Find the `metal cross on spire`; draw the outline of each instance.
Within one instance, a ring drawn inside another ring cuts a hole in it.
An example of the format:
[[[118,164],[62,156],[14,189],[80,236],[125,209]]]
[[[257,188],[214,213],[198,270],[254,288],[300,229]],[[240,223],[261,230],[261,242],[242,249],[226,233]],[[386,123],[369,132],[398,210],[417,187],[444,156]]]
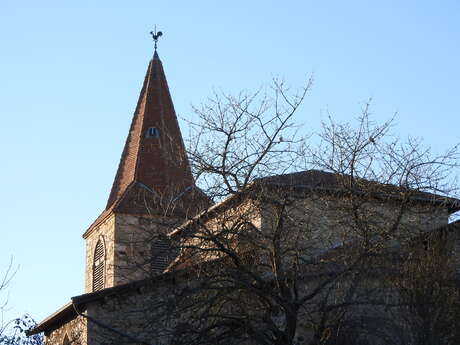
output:
[[[157,49],[157,42],[159,38],[164,34],[160,31],[157,32],[156,28],[156,24],[155,27],[154,31],[151,31],[150,33],[154,41],[154,46],[155,52]]]

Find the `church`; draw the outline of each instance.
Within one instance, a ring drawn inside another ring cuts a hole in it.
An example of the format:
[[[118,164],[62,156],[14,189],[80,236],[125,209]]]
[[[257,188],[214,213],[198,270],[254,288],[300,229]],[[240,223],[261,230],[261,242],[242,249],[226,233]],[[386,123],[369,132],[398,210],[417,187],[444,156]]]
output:
[[[88,296],[107,289],[143,279],[162,272],[170,264],[170,252],[161,237],[182,220],[188,218],[210,206],[210,200],[195,186],[175,112],[161,60],[155,48],[155,53],[148,65],[146,74],[114,181],[105,209],[83,234],[86,245],[86,259],[85,292]],[[45,344],[60,344],[64,342],[55,332],[49,333],[51,328],[68,323],[68,317],[78,311],[72,301],[35,327],[31,334],[44,331],[46,335]],[[144,258],[151,252],[155,252],[155,258],[146,263],[126,261],[126,257]],[[156,222],[152,221],[160,215],[168,221]],[[85,330],[81,334],[85,333],[83,344],[87,342]]]
[[[105,209],[82,235],[86,245],[85,291],[28,331],[29,335],[43,332],[45,345],[161,344],[250,343],[265,336],[270,324],[273,330],[270,336],[281,344],[287,333],[298,345],[315,335],[319,344],[333,344],[332,330],[347,329],[348,335],[357,335],[356,320],[344,322],[344,307],[350,300],[351,291],[370,291],[369,279],[362,287],[353,284],[370,265],[360,265],[360,271],[351,271],[349,261],[363,255],[352,245],[356,239],[365,237],[344,211],[353,202],[358,202],[375,229],[396,224],[393,219],[397,219],[399,228],[392,232],[385,232],[386,239],[395,247],[413,246],[418,239],[427,246],[427,234],[437,233],[435,238],[449,236],[449,252],[459,253],[458,223],[448,224],[448,216],[460,209],[459,201],[419,191],[403,198],[400,189],[385,186],[384,191],[374,183],[363,182],[359,196],[352,198],[344,189],[348,181],[333,173],[315,170],[268,177],[254,182],[249,189],[216,204],[195,184],[162,63],[155,47],[154,56],[150,60],[126,141]],[[296,329],[277,332],[277,324],[289,324],[287,303],[279,302],[282,298],[293,298],[293,292],[306,297],[302,300],[315,309],[299,308]],[[194,317],[206,308],[204,303],[212,298],[221,298],[225,290],[225,298],[211,307],[227,311],[225,320],[219,315]],[[282,241],[269,248],[258,245],[267,241],[265,234],[275,232]],[[294,271],[302,273],[301,286],[294,285],[292,277],[277,280],[279,275]],[[221,294],[191,294],[196,287],[207,285],[208,291],[218,291],[215,282],[220,280]],[[262,291],[269,291],[276,280],[282,296],[261,295]],[[322,310],[316,300],[327,296],[335,301]],[[262,311],[267,304],[270,312],[258,321],[250,310]],[[215,234],[225,230],[226,248]],[[372,312],[374,318],[387,312],[380,307]],[[234,270],[230,273],[219,268],[229,262]],[[244,316],[245,321],[228,316],[229,312]],[[377,254],[370,259],[376,268],[380,262]],[[239,289],[245,290],[249,285],[251,293],[233,294]],[[360,301],[360,314],[369,303],[368,295],[366,303]],[[299,229],[286,235],[279,229]],[[284,254],[278,263],[275,248]],[[399,258],[392,249],[384,255]],[[196,283],[198,277],[217,277]],[[315,323],[326,316],[328,324]],[[375,237],[368,242],[377,249]],[[394,244],[404,237],[405,245]],[[407,202],[403,208],[399,206],[402,199]],[[206,330],[203,324],[216,326]],[[203,304],[191,305],[192,300]],[[269,269],[258,270],[266,264]],[[258,253],[253,247],[263,248]],[[327,284],[322,279],[329,276]],[[373,344],[385,344],[374,340]],[[175,244],[181,242],[180,249]]]

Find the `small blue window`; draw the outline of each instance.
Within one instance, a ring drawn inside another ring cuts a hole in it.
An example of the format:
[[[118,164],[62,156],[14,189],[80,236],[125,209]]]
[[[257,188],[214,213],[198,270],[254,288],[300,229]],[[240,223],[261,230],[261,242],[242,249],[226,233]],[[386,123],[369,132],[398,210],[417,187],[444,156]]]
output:
[[[151,127],[147,129],[146,138],[159,138],[160,134],[159,128]]]

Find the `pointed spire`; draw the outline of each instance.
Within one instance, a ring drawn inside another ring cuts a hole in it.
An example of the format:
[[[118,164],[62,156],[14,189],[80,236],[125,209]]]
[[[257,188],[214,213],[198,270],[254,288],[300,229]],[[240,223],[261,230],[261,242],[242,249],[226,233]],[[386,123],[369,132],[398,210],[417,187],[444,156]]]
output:
[[[128,187],[136,183],[148,188],[159,195],[172,192],[176,193],[195,185],[188,162],[176,115],[161,61],[156,50],[149,64],[132,122],[106,208],[108,210],[127,193]]]

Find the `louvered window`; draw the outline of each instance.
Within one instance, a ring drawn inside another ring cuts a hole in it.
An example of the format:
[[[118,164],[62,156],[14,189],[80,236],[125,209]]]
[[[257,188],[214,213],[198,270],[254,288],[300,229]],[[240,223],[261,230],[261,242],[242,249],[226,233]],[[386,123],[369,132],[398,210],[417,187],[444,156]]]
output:
[[[149,129],[148,127],[146,134],[146,138],[159,138],[160,136],[160,132],[158,128],[150,127]]]
[[[171,260],[172,255],[172,249],[170,243],[167,239],[164,238],[156,240],[152,245],[151,248],[151,270],[154,275],[162,273],[168,266]]]
[[[98,242],[97,242],[94,254],[93,269],[93,291],[97,291],[104,288],[104,274],[105,254],[105,250],[103,242],[100,238]]]

